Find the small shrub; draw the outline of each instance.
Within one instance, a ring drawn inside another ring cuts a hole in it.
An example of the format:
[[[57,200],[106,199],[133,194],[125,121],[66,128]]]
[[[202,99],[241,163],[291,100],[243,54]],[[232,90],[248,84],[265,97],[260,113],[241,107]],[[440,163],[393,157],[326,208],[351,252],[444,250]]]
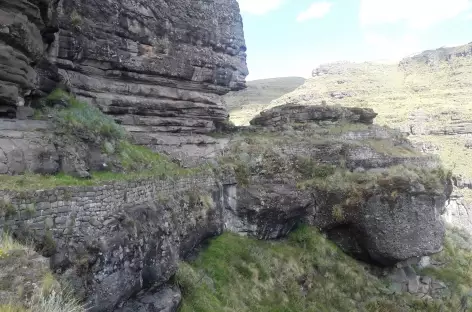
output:
[[[240,186],[244,187],[249,185],[251,175],[249,167],[245,164],[239,162],[237,163],[236,163],[234,167],[235,175],[237,181]]]
[[[55,109],[52,113],[54,120],[59,127],[75,135],[92,139],[98,136],[113,140],[120,140],[125,139],[127,135],[125,129],[116,123],[113,118],[103,113],[96,107],[87,103],[79,101],[74,97],[63,91],[64,90],[57,89],[50,94],[47,98],[47,101],[52,102],[58,101],[58,100],[67,102],[69,106],[63,109]]]
[[[42,253],[47,255],[51,255],[55,252],[56,248],[56,243],[55,241],[52,233],[51,230],[46,230],[44,236],[43,235],[42,248]]]
[[[298,157],[295,161],[295,168],[298,172],[302,174],[302,178],[306,179],[319,178],[325,178],[333,174],[336,170],[336,166],[332,165],[321,164],[313,159],[306,157]]]
[[[80,26],[82,22],[82,18],[76,10],[73,10],[70,17],[71,23],[72,25],[76,27]]]

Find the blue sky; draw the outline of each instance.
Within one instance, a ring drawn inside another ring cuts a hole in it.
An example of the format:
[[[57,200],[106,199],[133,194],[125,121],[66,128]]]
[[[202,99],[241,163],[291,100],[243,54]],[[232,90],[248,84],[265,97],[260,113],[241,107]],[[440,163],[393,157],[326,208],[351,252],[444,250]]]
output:
[[[283,0],[238,0],[243,16],[250,74],[247,80],[286,76],[309,76],[313,68],[322,63],[344,60],[353,61],[392,61],[428,49],[465,44],[472,41],[472,0]]]

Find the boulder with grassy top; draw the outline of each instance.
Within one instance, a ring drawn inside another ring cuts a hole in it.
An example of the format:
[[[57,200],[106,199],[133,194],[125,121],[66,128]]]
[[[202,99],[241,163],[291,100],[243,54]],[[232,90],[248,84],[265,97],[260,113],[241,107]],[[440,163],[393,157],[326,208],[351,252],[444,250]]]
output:
[[[319,227],[344,249],[361,258],[388,265],[407,259],[431,254],[441,250],[445,228],[441,217],[450,191],[450,174],[442,169],[437,158],[421,155],[399,132],[364,123],[366,119],[344,113],[353,111],[339,107],[319,106],[276,107],[253,119],[253,123],[270,126],[269,131],[263,128],[243,134],[233,141],[223,162],[231,165],[239,182],[237,194],[227,194],[238,199],[228,199],[229,207],[225,214],[227,227],[235,231],[248,233],[260,238],[277,238],[285,236],[296,225],[303,222]],[[368,113],[371,122],[375,113],[370,110],[357,109],[354,111]],[[262,116],[280,116],[283,111],[284,123],[278,118],[264,120]],[[323,112],[314,117],[313,112]]]

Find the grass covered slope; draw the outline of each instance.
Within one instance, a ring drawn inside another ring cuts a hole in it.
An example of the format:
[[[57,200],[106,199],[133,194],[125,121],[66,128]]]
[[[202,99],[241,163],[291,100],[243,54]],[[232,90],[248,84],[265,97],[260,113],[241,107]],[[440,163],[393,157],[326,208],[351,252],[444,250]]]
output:
[[[434,258],[447,261],[444,266],[428,269],[428,273],[443,279],[452,293],[442,298],[430,299],[420,299],[409,294],[397,295],[390,291],[388,282],[370,273],[367,266],[354,260],[344,253],[315,229],[308,227],[302,227],[292,233],[286,241],[260,241],[227,233],[211,241],[208,246],[197,259],[189,263],[182,263],[176,279],[182,290],[184,299],[179,312],[349,312],[353,311],[380,312],[426,311],[430,312],[453,311],[472,311],[472,306],[467,306],[468,302],[467,291],[472,287],[470,266],[463,267],[472,257],[470,238],[462,238],[462,244],[453,238],[456,232],[449,234],[447,248]]]
[[[285,94],[294,90],[300,86],[305,82],[305,78],[299,77],[280,77],[278,78],[264,79],[249,81],[247,83],[247,88],[240,91],[231,92],[224,96],[226,106],[230,113],[232,121],[237,125],[248,125],[250,120],[256,114],[261,110],[270,105],[271,101],[276,99]]]

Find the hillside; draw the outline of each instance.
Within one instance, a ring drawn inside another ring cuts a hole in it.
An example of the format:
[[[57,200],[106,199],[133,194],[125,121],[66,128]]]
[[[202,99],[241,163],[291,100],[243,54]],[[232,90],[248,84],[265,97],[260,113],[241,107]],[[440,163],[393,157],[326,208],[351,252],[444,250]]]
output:
[[[285,94],[293,91],[304,83],[306,79],[301,77],[280,77],[278,78],[264,79],[249,81],[247,83],[247,88],[243,90],[230,92],[224,98],[227,108],[230,112],[233,122],[238,125],[243,125],[248,123],[253,116],[270,105],[271,101],[275,100]]]
[[[470,139],[472,131],[472,105],[471,101],[472,87],[472,43],[464,46],[426,51],[413,57],[404,59],[398,64],[351,63],[343,62],[323,65],[313,71],[313,78],[308,79],[304,85],[272,102],[266,109],[283,104],[301,104],[318,105],[324,103],[373,108],[380,115],[376,120],[377,124],[400,129],[405,133],[425,151],[439,154],[446,166],[452,169],[456,175],[462,175],[466,182],[472,177],[472,168],[469,164],[472,154]],[[238,112],[233,118],[237,120],[245,113]]]

